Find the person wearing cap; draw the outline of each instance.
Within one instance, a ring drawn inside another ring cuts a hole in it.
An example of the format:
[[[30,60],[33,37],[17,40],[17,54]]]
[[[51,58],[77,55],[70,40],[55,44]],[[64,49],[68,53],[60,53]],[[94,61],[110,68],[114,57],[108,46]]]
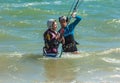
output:
[[[44,37],[44,41],[45,45],[44,48],[47,54],[50,53],[52,53],[57,54],[58,52],[58,47],[60,42],[64,43],[63,39],[61,37],[60,39],[60,34],[56,31],[57,29],[57,23],[55,19],[50,19],[47,21],[47,25],[48,29],[44,32],[43,37]]]
[[[76,12],[74,12],[73,14],[72,12],[72,16],[71,14],[72,18],[75,18],[75,21],[69,24],[69,19],[65,16],[63,16],[59,17],[59,20],[61,27],[60,31],[59,29],[60,34],[64,36],[65,40],[65,44],[62,45],[63,52],[70,52],[75,53],[79,53],[78,49],[77,51],[77,46],[75,45],[79,44],[75,41],[74,36],[74,30],[77,24],[81,21],[81,17],[76,15]]]

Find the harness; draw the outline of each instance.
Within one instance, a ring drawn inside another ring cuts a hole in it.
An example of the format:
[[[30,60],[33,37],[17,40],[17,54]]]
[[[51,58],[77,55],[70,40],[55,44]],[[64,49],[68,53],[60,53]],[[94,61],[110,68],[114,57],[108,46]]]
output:
[[[57,53],[57,49],[59,45],[59,41],[56,39],[55,38],[57,34],[57,33],[49,29],[45,32],[44,37],[45,45],[44,49],[45,48],[47,52],[52,53]]]
[[[67,49],[72,47],[76,44],[74,43],[69,43],[71,44],[63,45],[64,50],[65,49]]]

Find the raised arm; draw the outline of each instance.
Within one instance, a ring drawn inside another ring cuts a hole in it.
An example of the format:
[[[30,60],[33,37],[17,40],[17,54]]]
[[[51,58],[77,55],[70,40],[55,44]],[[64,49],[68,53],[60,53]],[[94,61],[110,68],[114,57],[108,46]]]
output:
[[[69,29],[70,28],[73,30],[77,24],[81,21],[82,18],[80,16],[76,16],[73,18],[77,19],[69,25]]]

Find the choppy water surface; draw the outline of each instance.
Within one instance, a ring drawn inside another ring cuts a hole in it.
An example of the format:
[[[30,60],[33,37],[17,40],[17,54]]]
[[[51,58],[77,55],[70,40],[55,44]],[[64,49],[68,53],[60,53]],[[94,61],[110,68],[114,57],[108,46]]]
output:
[[[44,43],[43,40],[43,32],[47,29],[46,22],[49,18],[53,18],[57,19],[58,25],[58,30],[60,27],[58,20],[58,17],[62,15],[67,15],[74,0],[65,0],[67,1],[59,0],[16,0],[1,0],[0,3],[0,83],[46,83],[50,82],[55,83],[59,82],[62,83],[64,82],[73,83],[119,83],[120,79],[120,22],[120,5],[119,7],[120,0],[85,0],[79,7],[77,14],[81,16],[82,20],[76,28],[75,31],[75,39],[81,44],[77,47],[81,53],[77,55],[69,54],[63,54],[63,57],[54,59],[46,58],[42,58],[42,48]]]

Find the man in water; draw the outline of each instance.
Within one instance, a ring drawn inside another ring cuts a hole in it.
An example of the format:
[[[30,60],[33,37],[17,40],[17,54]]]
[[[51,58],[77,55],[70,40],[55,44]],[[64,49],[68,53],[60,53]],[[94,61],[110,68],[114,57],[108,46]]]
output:
[[[50,52],[51,53],[55,54],[54,55],[54,57],[57,55],[58,51],[58,47],[60,42],[64,43],[63,38],[60,38],[60,34],[57,32],[56,31],[57,27],[57,23],[55,19],[49,19],[47,22],[48,29],[44,32],[44,39],[45,47],[43,48],[44,52],[46,52],[49,57]],[[51,56],[52,56],[52,55],[51,54]]]
[[[62,46],[63,50],[63,52],[70,52],[75,53],[79,53],[77,49],[76,43],[77,44],[79,44],[75,41],[74,36],[74,30],[77,24],[81,21],[81,17],[76,15],[76,12],[74,12],[73,14],[72,12],[72,16],[71,14],[72,18],[73,18],[77,19],[73,22],[69,24],[68,25],[69,21],[69,18],[65,17],[67,16],[63,16],[59,17],[59,20],[61,27],[60,31],[59,29],[60,34],[64,36],[65,40],[65,44]]]

